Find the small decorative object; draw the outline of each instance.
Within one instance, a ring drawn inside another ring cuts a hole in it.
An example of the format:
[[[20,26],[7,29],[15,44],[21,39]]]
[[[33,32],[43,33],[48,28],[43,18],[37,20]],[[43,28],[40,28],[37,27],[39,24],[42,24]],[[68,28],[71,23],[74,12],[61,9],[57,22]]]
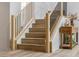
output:
[[[60,42],[60,48],[68,48],[72,49],[73,47],[77,45],[78,41],[76,40],[78,40],[77,31],[78,33],[77,28],[70,26],[67,27],[61,27],[60,30],[60,39],[61,37]],[[75,31],[74,32],[74,30],[75,30]]]
[[[77,12],[76,14],[72,14],[69,16],[71,25],[74,26],[74,22],[73,21],[77,19]]]
[[[70,26],[70,20],[66,19],[65,26]]]

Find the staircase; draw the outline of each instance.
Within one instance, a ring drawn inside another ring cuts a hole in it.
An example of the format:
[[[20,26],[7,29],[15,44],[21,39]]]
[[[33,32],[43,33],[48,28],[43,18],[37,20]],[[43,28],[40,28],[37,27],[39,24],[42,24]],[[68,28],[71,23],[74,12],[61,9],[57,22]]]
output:
[[[30,16],[26,16],[29,14],[26,12],[26,8],[25,7],[25,11],[24,9],[20,14],[19,13],[17,18],[16,17],[13,17],[12,19],[12,23],[11,25],[12,29],[11,27],[12,31],[11,29],[12,37],[11,36],[12,40],[11,43],[12,41],[12,49],[15,50],[17,45],[17,49],[21,49],[34,51],[47,52],[51,52],[52,50],[52,46],[51,33],[53,33],[53,31],[55,27],[56,26],[59,19],[58,20],[58,16],[60,16],[60,10],[56,10],[56,8],[60,5],[56,4],[58,5],[56,6],[54,11],[47,11],[44,17],[44,19],[36,19],[36,22],[34,18],[33,20],[31,16],[30,17],[29,19],[28,17]],[[21,19],[18,18],[18,17],[22,16],[23,16],[24,21],[25,20],[24,24],[21,24]],[[31,22],[30,19],[32,19],[33,22],[34,19],[35,22],[36,23]],[[19,31],[18,31],[20,27],[21,28],[23,28]],[[29,13],[33,11],[30,11],[30,8],[28,12],[29,12]],[[30,28],[30,26],[32,23],[32,28]],[[29,33],[25,33],[28,32],[27,28],[28,30],[29,28]],[[25,38],[24,36],[25,34]],[[31,8],[31,5],[30,6]],[[27,14],[24,14],[25,13]],[[18,42],[20,43],[17,43]]]
[[[29,28],[29,33],[25,33],[25,38],[22,38],[21,43],[22,44],[18,44],[17,47],[19,49],[29,50],[38,51],[45,52],[46,48],[46,38],[45,27],[45,23],[44,19],[39,19],[35,21],[36,22],[32,24],[32,28]]]
[[[25,38],[22,38],[21,40],[21,44],[17,44],[17,49],[22,49],[26,50],[37,51],[46,52],[46,50],[47,44],[46,46],[47,42],[46,39],[47,39],[46,35],[48,35],[46,31],[47,31],[46,22],[49,22],[44,19],[38,19],[35,21],[36,22],[32,24],[32,28],[29,28],[29,33],[25,33]],[[50,17],[50,23],[49,27],[50,25],[50,31],[53,27],[54,29],[54,27],[58,21],[57,17],[60,15],[59,11],[56,11],[53,13],[52,14]],[[51,46],[50,48],[52,49]],[[51,43],[50,42],[50,44],[51,44]]]

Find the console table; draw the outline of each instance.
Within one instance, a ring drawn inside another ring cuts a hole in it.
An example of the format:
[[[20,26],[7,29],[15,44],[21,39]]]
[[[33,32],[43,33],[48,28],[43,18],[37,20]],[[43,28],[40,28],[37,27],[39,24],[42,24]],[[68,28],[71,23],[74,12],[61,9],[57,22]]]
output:
[[[71,48],[72,49],[77,43],[78,45],[78,28],[70,26],[66,27],[61,27],[60,30],[60,48]]]

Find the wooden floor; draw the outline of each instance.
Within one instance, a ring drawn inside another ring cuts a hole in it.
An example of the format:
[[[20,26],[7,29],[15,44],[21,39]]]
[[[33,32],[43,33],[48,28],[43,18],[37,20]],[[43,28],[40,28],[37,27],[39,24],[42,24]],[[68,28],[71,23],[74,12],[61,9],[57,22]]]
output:
[[[76,46],[72,49],[60,49],[54,53],[44,53],[40,52],[26,51],[22,50],[10,51],[4,52],[0,52],[0,57],[78,57],[79,55],[79,46]]]

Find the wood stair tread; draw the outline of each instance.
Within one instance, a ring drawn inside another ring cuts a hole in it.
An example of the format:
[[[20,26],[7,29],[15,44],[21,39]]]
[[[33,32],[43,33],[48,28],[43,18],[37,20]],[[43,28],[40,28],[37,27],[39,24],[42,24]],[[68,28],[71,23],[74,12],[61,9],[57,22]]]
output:
[[[33,27],[31,28],[38,29],[38,28],[41,29],[46,29],[46,27]]]
[[[45,34],[45,32],[28,32],[31,34]]]
[[[29,28],[29,32],[47,32],[45,30],[47,29],[42,27],[41,28],[37,27],[32,27],[34,28]]]
[[[25,35],[26,39],[27,37],[30,38],[41,38],[39,37],[44,38],[45,38],[45,34],[47,33],[43,32],[28,32],[30,33],[26,33]]]
[[[44,46],[46,45],[34,44],[17,44],[20,45],[24,45],[35,46]]]
[[[43,21],[45,20],[43,19],[36,19],[36,22]]]
[[[46,39],[44,38],[21,38],[24,39],[28,39],[26,40],[30,39],[33,40],[39,39],[43,40],[41,39]]]
[[[33,24],[32,27],[45,27],[45,25],[43,24]]]
[[[46,30],[45,24],[45,20],[43,19],[39,20],[41,19],[37,20],[36,19],[35,23],[32,24],[32,28],[29,28],[29,33],[25,33],[25,38],[21,38],[22,40],[21,39],[21,44],[17,44],[17,49],[31,50],[34,51],[40,51],[45,52],[46,51],[45,47],[46,49],[46,36],[45,38],[46,34],[45,36],[46,32],[45,30]]]
[[[32,27],[35,29],[39,29],[37,28],[42,29],[46,29],[46,27]],[[32,29],[31,27],[30,29]]]
[[[38,20],[34,23],[37,24],[45,24],[45,21],[43,20]]]
[[[44,23],[46,22],[43,21],[34,23],[32,24],[46,24]]]
[[[46,27],[33,27],[33,29],[46,29]],[[30,29],[32,29],[31,27]]]

